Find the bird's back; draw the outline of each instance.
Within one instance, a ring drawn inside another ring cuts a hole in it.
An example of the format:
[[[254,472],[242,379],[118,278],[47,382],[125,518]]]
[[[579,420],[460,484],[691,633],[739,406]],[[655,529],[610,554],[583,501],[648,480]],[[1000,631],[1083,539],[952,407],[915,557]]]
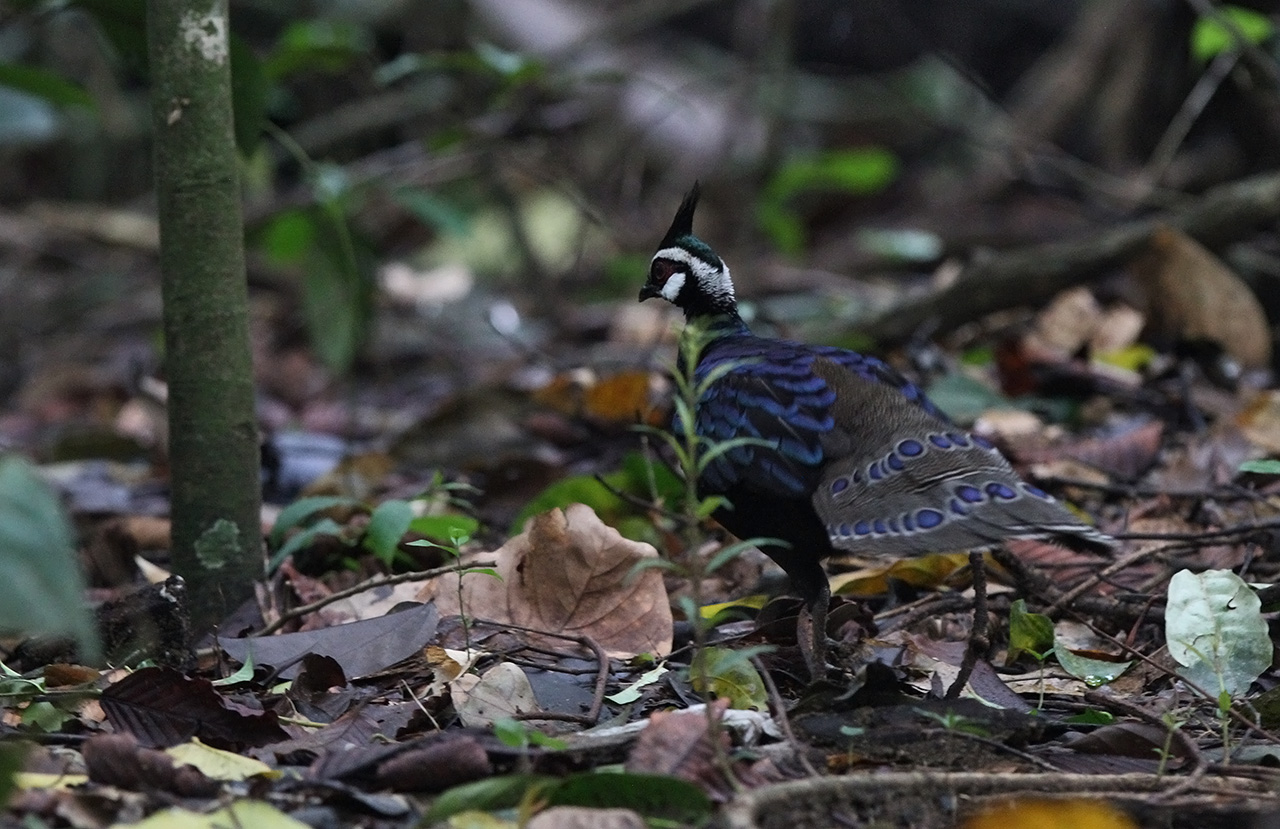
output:
[[[891,556],[985,547],[1010,537],[1045,537],[1079,548],[1110,548],[1110,539],[1088,526],[1045,492],[1022,481],[992,444],[955,427],[917,387],[879,360],[846,350],[753,336],[743,326],[710,342],[703,353],[695,374],[701,379],[725,371],[709,388],[696,409],[697,432],[714,443],[748,437],[751,442],[733,447],[710,464],[699,482],[704,491],[738,496],[756,506],[774,498],[780,510],[807,509],[820,522],[831,548]]]

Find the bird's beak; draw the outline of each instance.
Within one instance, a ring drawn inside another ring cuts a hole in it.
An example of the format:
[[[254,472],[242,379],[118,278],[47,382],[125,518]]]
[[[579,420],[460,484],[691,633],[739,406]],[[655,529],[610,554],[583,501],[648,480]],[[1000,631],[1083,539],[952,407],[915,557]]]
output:
[[[639,296],[639,302],[651,298],[661,297],[660,289],[652,283],[647,283],[640,289]]]

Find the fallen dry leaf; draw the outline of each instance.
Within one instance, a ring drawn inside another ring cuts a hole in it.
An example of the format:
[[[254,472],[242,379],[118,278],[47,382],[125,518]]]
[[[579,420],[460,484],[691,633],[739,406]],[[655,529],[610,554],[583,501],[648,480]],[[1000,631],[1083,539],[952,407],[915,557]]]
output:
[[[131,790],[161,790],[187,797],[211,797],[218,792],[221,785],[191,765],[179,764],[165,752],[140,746],[133,736],[126,734],[104,734],[92,737],[85,742],[82,750],[86,768],[91,780]]]
[[[659,555],[651,545],[625,539],[615,529],[603,523],[589,506],[574,504],[563,510],[555,509],[531,518],[525,532],[511,539],[494,554],[501,580],[477,572],[462,576],[461,599],[467,615],[502,623],[512,623],[540,631],[571,636],[588,636],[603,647],[611,657],[626,659],[641,653],[668,655],[672,644],[672,614],[661,572],[653,568],[634,573],[635,564]],[[426,584],[418,598],[435,601],[443,616],[459,613],[457,576],[444,576]],[[544,644],[563,648],[564,639],[548,638]]]
[[[1236,423],[1246,438],[1268,453],[1280,455],[1280,391],[1269,390],[1258,393],[1236,417]]]
[[[1270,363],[1271,341],[1266,317],[1255,295],[1223,262],[1192,238],[1174,229],[1164,227],[1155,231],[1145,252],[1132,265],[1146,289],[1150,306],[1152,326],[1160,336],[1185,340],[1205,340],[1216,343],[1245,367],[1262,368]]]
[[[1033,336],[1044,346],[1053,350],[1065,358],[1075,353],[1094,336],[1102,318],[1102,310],[1089,288],[1077,287],[1059,293],[1038,316]]]
[[[624,539],[618,531],[602,522],[590,507],[575,503],[563,511],[553,510],[533,518],[528,531],[512,541],[517,545],[508,558],[499,557],[499,568],[508,586],[508,602],[513,622],[539,630],[590,636],[615,658],[629,658],[640,653],[669,654],[672,643],[672,616],[661,572],[655,568],[633,573],[636,563],[659,556],[651,545]]]
[[[709,702],[706,710],[667,712],[656,712],[651,716],[649,724],[638,738],[625,764],[627,772],[671,775],[693,783],[711,791],[723,791],[726,786],[722,770],[717,762],[710,726],[711,719],[721,720],[729,705],[729,699],[722,698]],[[718,729],[713,733],[727,751],[729,743],[728,734],[722,729]]]
[[[464,726],[482,728],[491,727],[497,719],[539,711],[539,706],[528,678],[520,668],[508,662],[502,662],[489,669],[480,678],[471,673],[458,677],[450,686],[452,701]]]
[[[474,736],[465,735],[458,737],[448,737],[421,745],[398,754],[377,766],[376,777],[379,786],[398,791],[438,792],[459,784],[487,777],[493,774],[493,768],[484,749]]]

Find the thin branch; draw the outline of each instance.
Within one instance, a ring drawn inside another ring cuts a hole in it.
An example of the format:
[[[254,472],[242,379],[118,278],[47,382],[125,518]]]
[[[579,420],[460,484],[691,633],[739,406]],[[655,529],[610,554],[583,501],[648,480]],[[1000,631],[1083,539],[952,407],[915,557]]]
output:
[[[496,567],[496,561],[477,561],[464,564],[456,564],[424,571],[417,571],[387,576],[379,576],[309,603],[282,613],[279,618],[251,636],[264,636],[272,634],[289,622],[339,601],[375,588],[414,581],[424,581],[443,575],[462,572],[475,568]]]

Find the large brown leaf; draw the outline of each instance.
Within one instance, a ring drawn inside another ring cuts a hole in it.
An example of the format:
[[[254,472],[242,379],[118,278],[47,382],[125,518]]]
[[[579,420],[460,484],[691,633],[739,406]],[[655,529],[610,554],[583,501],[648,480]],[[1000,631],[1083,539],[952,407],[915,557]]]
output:
[[[512,538],[495,553],[500,580],[476,573],[462,577],[462,603],[469,616],[516,624],[548,633],[590,637],[615,658],[629,658],[639,653],[669,654],[672,643],[672,613],[660,570],[650,568],[635,572],[636,563],[658,557],[652,545],[625,539],[616,530],[603,523],[589,506],[574,504],[563,510],[555,509],[531,518],[524,533]],[[457,577],[445,576],[428,584],[418,598],[434,600],[442,615],[458,613]],[[562,648],[565,642],[552,638],[545,643]]]
[[[1264,312],[1250,288],[1218,258],[1192,238],[1174,229],[1162,227],[1154,233],[1145,253],[1134,262],[1134,269],[1146,288],[1151,308],[1153,326],[1164,336],[1188,340],[1205,340],[1216,343],[1245,367],[1263,367],[1269,363],[1271,352],[1270,332]]]

